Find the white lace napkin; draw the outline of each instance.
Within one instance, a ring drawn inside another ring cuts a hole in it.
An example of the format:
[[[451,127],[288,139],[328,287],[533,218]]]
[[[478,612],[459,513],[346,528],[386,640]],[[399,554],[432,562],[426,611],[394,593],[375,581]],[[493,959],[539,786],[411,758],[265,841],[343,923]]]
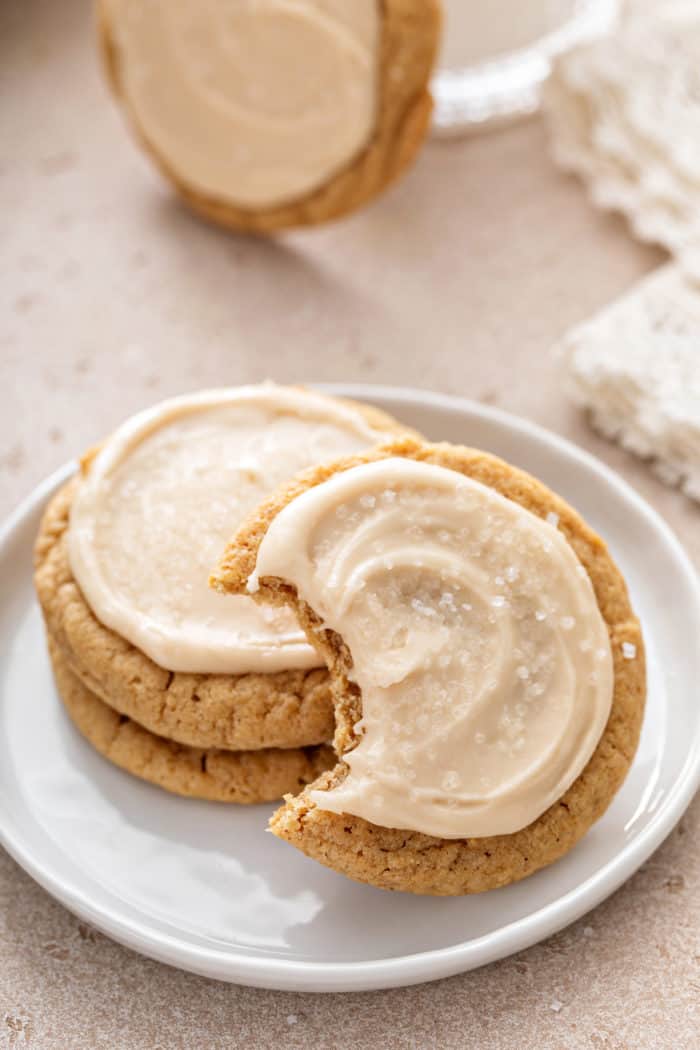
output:
[[[583,177],[596,204],[625,213],[637,237],[665,246],[696,280],[700,281],[700,4],[695,0],[671,0],[662,5],[640,0],[630,7],[616,34],[573,51],[558,60],[545,91],[544,108],[550,125],[553,154],[559,164]]]
[[[565,358],[573,396],[589,410],[593,426],[642,457],[650,459],[657,474],[667,483],[680,484],[687,494],[700,502],[700,294],[676,264],[667,264],[639,283],[632,291],[568,334],[559,350]]]

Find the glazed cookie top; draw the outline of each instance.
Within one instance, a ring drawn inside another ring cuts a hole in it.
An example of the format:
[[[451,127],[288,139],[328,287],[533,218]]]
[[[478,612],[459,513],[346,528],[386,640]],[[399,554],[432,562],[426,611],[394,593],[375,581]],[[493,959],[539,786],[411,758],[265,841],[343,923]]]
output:
[[[614,680],[610,641],[588,574],[550,516],[546,521],[482,483],[443,466],[400,458],[385,458],[348,469],[301,493],[275,515],[260,544],[248,589],[255,592],[260,578],[280,578],[293,585],[300,599],[346,643],[353,662],[350,676],[362,693],[362,720],[355,728],[359,744],[343,755],[348,774],[335,788],[308,793],[318,808],[358,816],[383,827],[408,829],[447,839],[509,834],[528,826],[565,793],[586,766],[604,730],[611,708]]]
[[[71,571],[96,617],[169,671],[238,674],[320,666],[322,662],[308,642],[290,610],[257,605],[244,596],[227,599],[207,588],[207,576],[233,530],[262,498],[299,469],[377,444],[389,419],[365,413],[361,407],[299,389],[267,385],[207,391],[164,402],[126,421],[104,444],[86,466],[71,507],[68,547]]]
[[[121,83],[125,101],[137,115],[146,138],[199,193],[246,208],[272,207],[305,196],[343,169],[368,145],[375,125],[381,23],[380,0],[293,0],[189,0],[108,0],[107,7],[120,56]]]

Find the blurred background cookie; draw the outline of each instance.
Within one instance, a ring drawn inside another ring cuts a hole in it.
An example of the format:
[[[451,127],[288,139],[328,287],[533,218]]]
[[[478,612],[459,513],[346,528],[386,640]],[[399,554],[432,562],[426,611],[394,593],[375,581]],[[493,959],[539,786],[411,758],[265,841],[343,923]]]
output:
[[[352,211],[377,195],[410,165],[427,133],[432,105],[428,84],[439,40],[440,21],[438,0],[352,0],[303,0],[292,5],[273,0],[231,3],[208,0],[100,0],[99,34],[109,80],[141,142],[190,207],[205,217],[227,227],[265,233],[289,227],[321,223]]]

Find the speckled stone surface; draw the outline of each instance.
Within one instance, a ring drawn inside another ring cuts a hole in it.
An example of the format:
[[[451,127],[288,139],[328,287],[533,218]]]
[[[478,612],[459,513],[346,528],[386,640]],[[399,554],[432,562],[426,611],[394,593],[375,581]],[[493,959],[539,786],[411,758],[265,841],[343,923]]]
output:
[[[660,256],[633,243],[621,223],[593,212],[578,186],[552,169],[538,121],[472,140],[429,145],[414,172],[383,200],[347,223],[269,243],[229,236],[202,225],[177,205],[128,138],[102,84],[93,53],[90,8],[86,0],[2,0],[0,15],[0,513],[6,514],[43,476],[135,409],[175,392],[207,385],[273,378],[400,383],[465,394],[530,417],[579,442],[619,470],[671,522],[700,566],[700,511],[623,453],[593,435],[563,394],[547,348],[571,325],[608,301],[660,261]],[[256,991],[199,979],[138,957],[96,933],[55,903],[4,854],[0,854],[0,1046],[46,1050],[166,1050],[252,1047],[537,1050],[698,1050],[700,1037],[700,809],[699,798],[664,845],[626,886],[582,921],[537,947],[481,971],[413,989],[330,997]]]

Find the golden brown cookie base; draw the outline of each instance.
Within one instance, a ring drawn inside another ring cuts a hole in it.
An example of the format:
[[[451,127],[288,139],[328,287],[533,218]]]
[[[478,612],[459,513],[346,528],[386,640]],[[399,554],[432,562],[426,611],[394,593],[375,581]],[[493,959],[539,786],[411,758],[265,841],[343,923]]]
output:
[[[141,143],[190,208],[208,220],[227,228],[265,234],[292,227],[318,224],[338,218],[355,210],[379,194],[409,167],[422,144],[429,127],[432,105],[428,85],[440,37],[441,18],[438,0],[380,0],[383,15],[378,92],[379,105],[375,130],[367,147],[340,172],[303,198],[269,208],[243,209],[230,202],[208,197],[189,184],[185,173],[174,171],[166,158],[157,151],[140,126],[137,114],[129,109],[122,92],[119,51],[113,27],[109,0],[101,0],[98,7],[99,40],[109,81],[116,98],[125,106],[132,128]]]
[[[418,833],[380,827],[355,816],[339,815],[318,808],[305,791],[295,798],[288,798],[270,821],[273,832],[318,861],[358,881],[385,888],[424,894],[453,895],[479,892],[512,883],[555,861],[574,846],[606,809],[625,778],[637,747],[645,703],[644,647],[640,627],[630,605],[625,583],[602,541],[570,506],[531,476],[486,453],[462,447],[423,444],[408,440],[305,472],[260,507],[234,538],[213,581],[219,587],[237,594],[255,566],[258,547],[272,519],[297,495],[350,467],[397,455],[450,468],[489,486],[542,518],[552,511],[559,516],[559,527],[591,578],[599,608],[608,627],[614,660],[615,680],[612,707],[606,728],[590,761],[566,794],[528,827],[514,834],[475,839],[447,840]],[[361,696],[347,678],[352,659],[342,640],[331,631],[322,631],[313,612],[282,579],[263,578],[259,598],[294,606],[311,639],[319,646],[330,669],[336,704],[336,749],[341,755],[356,745],[354,726],[361,715]],[[342,762],[310,787],[314,790],[329,789],[344,778],[348,768]],[[636,645],[635,660],[623,659],[622,642]]]
[[[287,671],[273,674],[217,675],[174,673],[160,667],[122,637],[105,626],[94,616],[72,575],[68,558],[66,537],[74,480],[53,497],[44,515],[35,547],[35,585],[48,630],[74,674],[100,699],[158,735],[195,747],[237,750],[301,747],[323,743],[333,737],[334,715],[326,668]],[[408,430],[397,421],[372,406],[336,399],[361,413],[374,429],[392,436]],[[90,453],[84,459],[83,469],[89,469]]]
[[[89,691],[70,670],[59,650],[49,637],[49,649],[56,685],[64,705],[74,724],[100,754],[127,772],[178,795],[221,802],[252,804],[276,800],[288,792],[296,792],[334,762],[333,750],[327,746],[285,750],[268,749],[250,752],[190,748],[152,734],[137,723],[118,713]]]

